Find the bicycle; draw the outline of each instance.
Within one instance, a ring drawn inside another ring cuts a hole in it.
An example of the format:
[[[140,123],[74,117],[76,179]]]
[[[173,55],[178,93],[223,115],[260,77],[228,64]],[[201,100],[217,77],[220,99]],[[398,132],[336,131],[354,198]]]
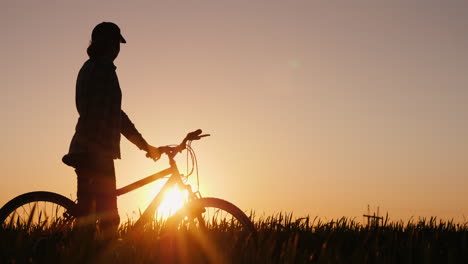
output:
[[[165,194],[174,187],[187,192],[187,200],[181,209],[167,219],[168,226],[177,229],[188,228],[205,230],[211,226],[221,225],[227,223],[235,226],[243,232],[254,233],[255,229],[253,223],[243,211],[233,204],[225,200],[211,197],[202,197],[199,191],[193,191],[191,185],[184,182],[194,171],[197,166],[196,156],[191,146],[192,141],[199,140],[210,135],[204,134],[200,129],[188,134],[179,145],[172,145],[160,147],[161,152],[168,156],[170,167],[116,190],[116,195],[119,196],[137,189],[150,183],[165,178],[169,178],[133,226],[139,228],[152,221],[158,208],[163,200]],[[45,191],[36,191],[20,195],[7,202],[0,210],[0,224],[9,227],[27,228],[46,227],[57,225],[57,223],[64,225],[72,225],[77,217],[78,207],[77,203],[59,194]],[[184,150],[188,150],[186,154],[191,156],[192,164],[191,171],[184,175],[180,173],[174,158]],[[210,210],[214,211],[212,216]],[[197,182],[199,183],[197,174]]]

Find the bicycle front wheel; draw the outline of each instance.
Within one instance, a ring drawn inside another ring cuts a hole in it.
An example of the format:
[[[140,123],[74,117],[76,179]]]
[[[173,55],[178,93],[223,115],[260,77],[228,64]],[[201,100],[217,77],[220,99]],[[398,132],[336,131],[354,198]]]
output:
[[[245,213],[232,203],[218,198],[200,198],[189,203],[168,219],[166,223],[168,232],[165,234],[163,242],[164,245],[163,256],[168,262],[187,263],[191,262],[196,263],[228,263],[234,260],[239,263],[246,262],[236,258],[239,258],[235,249],[252,247],[254,241],[255,229],[253,223]]]
[[[247,215],[235,205],[227,201],[217,198],[201,198],[191,202],[185,206],[168,220],[169,225],[180,230],[198,229],[225,232],[233,232],[252,233],[256,231],[253,224]]]
[[[71,225],[77,214],[77,205],[69,199],[56,193],[40,191],[22,194],[11,200],[0,209],[0,225],[11,228],[19,228],[28,230],[68,226]]]

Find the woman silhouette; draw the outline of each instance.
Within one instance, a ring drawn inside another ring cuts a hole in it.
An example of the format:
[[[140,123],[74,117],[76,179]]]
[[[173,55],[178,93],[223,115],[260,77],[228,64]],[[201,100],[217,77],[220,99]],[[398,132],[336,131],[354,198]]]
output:
[[[75,168],[78,185],[77,191],[78,205],[80,212],[80,222],[91,224],[94,228],[97,220],[101,231],[113,234],[117,229],[120,220],[117,208],[117,201],[115,193],[116,185],[114,159],[120,159],[120,134],[122,134],[140,149],[146,151],[148,156],[154,160],[158,160],[161,154],[158,148],[149,145],[135,127],[125,112],[121,110],[121,91],[116,73],[116,68],[113,62],[118,56],[121,43],[127,43],[120,33],[120,29],[116,24],[109,22],[102,22],[95,27],[92,32],[92,39],[87,51],[89,58],[80,69],[76,84],[76,106],[79,116],[74,135],[71,141],[69,152],[63,158],[64,163]]]

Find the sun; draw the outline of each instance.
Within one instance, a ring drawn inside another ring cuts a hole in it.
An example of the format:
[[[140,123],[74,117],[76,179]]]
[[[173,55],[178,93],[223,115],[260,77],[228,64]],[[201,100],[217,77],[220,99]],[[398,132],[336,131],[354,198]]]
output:
[[[162,217],[160,218],[166,219],[173,214],[184,205],[187,200],[188,196],[188,192],[184,189],[183,191],[176,187],[173,188],[168,191],[167,191],[162,202],[159,207],[157,211],[157,217]]]

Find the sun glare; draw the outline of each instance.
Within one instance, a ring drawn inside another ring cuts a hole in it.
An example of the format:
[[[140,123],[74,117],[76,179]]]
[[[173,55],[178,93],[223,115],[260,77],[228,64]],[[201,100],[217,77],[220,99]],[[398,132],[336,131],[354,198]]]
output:
[[[157,215],[158,217],[162,217],[163,219],[167,218],[173,214],[184,205],[184,204],[187,200],[188,196],[188,194],[186,190],[181,190],[176,187],[167,192],[162,202],[157,211]]]

